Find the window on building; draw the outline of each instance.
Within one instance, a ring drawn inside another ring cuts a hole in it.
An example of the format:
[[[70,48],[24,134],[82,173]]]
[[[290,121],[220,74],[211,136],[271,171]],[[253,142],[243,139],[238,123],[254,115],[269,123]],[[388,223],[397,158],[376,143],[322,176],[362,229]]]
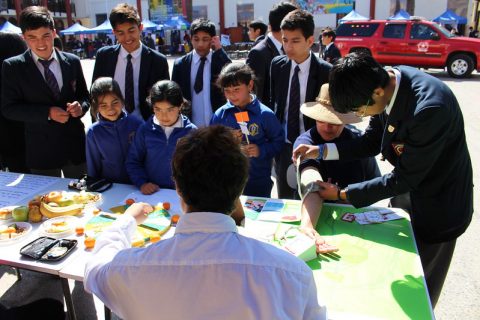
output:
[[[243,26],[248,25],[253,19],[254,21],[254,5],[255,4],[252,3],[248,4],[237,4],[237,23],[242,25]]]
[[[205,5],[200,5],[196,6],[192,6],[192,21],[199,18],[208,18],[207,10],[207,6]]]

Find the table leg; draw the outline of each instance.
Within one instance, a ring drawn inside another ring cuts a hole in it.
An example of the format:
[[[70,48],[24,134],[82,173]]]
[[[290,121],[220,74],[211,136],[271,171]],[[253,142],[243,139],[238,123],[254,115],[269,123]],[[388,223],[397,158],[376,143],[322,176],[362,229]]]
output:
[[[111,311],[105,304],[104,306],[104,319],[107,320],[111,320]]]
[[[68,280],[69,279],[63,278],[61,278],[61,281],[64,295],[65,301],[67,308],[67,313],[70,320],[76,320],[76,316],[72,298],[70,291]]]

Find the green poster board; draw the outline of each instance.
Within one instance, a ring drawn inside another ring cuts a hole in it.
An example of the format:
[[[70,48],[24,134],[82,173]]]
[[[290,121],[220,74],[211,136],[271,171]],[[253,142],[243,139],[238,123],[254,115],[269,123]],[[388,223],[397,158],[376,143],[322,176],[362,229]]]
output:
[[[433,319],[420,260],[416,250],[410,223],[407,219],[395,220],[380,224],[361,225],[356,222],[348,222],[341,220],[342,215],[347,212],[356,213],[372,209],[356,209],[349,206],[343,206],[324,204],[317,229],[327,242],[336,246],[340,249],[336,254],[322,255],[317,259],[307,262],[313,270],[319,296],[326,305],[331,318],[340,319]]]

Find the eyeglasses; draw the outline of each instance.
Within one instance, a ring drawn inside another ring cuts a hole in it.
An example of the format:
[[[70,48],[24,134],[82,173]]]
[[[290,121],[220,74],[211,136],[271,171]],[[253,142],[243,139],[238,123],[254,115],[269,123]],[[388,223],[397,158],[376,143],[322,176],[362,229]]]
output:
[[[358,117],[362,117],[362,118],[367,116],[367,114],[366,114],[370,101],[370,99],[368,99],[366,104],[365,107],[364,107],[362,112],[358,112],[360,111],[358,110],[354,112]]]

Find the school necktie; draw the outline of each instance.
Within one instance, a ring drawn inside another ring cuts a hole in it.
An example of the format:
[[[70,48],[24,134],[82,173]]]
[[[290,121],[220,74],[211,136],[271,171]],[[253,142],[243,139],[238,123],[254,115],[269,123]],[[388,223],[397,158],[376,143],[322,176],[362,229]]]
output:
[[[128,113],[129,113],[133,112],[135,108],[134,95],[134,91],[133,70],[133,66],[131,60],[133,55],[129,54],[127,56],[127,64],[125,74],[125,106]]]
[[[38,61],[43,65],[44,71],[44,76],[47,83],[47,84],[51,90],[56,100],[58,100],[60,96],[60,91],[59,86],[54,74],[49,68],[50,65],[54,59],[53,58],[49,60],[47,60],[39,59]]]
[[[203,90],[203,72],[205,64],[206,58],[207,57],[202,57],[200,58],[201,62],[197,72],[194,84],[194,89],[196,93],[197,94]]]
[[[288,115],[287,126],[287,137],[289,141],[293,144],[299,135],[300,131],[299,117],[300,99],[300,91],[299,76],[298,76],[300,69],[298,65],[295,68],[294,73],[291,79],[289,99]]]

